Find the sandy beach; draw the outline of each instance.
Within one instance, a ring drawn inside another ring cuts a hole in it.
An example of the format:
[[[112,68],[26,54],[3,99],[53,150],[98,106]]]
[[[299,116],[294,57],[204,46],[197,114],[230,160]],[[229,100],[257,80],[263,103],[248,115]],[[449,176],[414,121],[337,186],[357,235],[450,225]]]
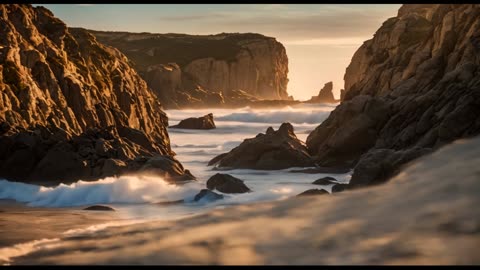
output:
[[[69,208],[51,208],[29,207],[22,203],[18,203],[11,200],[0,200],[0,249],[4,247],[10,246],[35,240],[55,238],[60,237],[65,231],[85,228],[97,224],[102,224],[115,221],[120,219],[115,212],[95,211],[88,211],[80,210],[85,207]]]

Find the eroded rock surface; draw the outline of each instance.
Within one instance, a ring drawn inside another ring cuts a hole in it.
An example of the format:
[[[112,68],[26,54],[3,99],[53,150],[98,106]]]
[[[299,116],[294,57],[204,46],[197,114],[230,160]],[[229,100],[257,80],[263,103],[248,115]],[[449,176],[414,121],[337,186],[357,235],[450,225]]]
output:
[[[341,104],[332,112],[328,118],[309,135],[306,142],[309,150],[320,166],[356,166],[352,179],[353,183],[367,183],[382,182],[391,174],[386,171],[395,171],[399,166],[419,155],[408,155],[395,161],[392,168],[379,169],[380,164],[387,166],[382,160],[379,164],[374,164],[361,159],[371,159],[374,155],[385,154],[397,156],[392,152],[416,150],[426,152],[459,138],[480,134],[480,6],[472,4],[430,4],[428,5],[402,5],[397,16],[387,20],[375,34],[373,38],[364,42],[354,55],[345,75],[345,88]],[[364,169],[373,170],[368,163],[375,167],[376,172],[370,175]]]
[[[283,123],[276,132],[271,126],[266,131],[266,133],[260,133],[254,138],[245,139],[240,145],[229,152],[221,154],[210,161],[208,165],[215,165],[220,168],[224,167],[231,168],[242,168],[268,170],[274,170],[283,169],[291,167],[310,167],[315,164],[307,151],[306,145],[295,136],[293,126],[289,123]]]
[[[38,181],[56,183],[110,176],[129,170],[130,164],[138,155],[148,158],[159,155],[174,159],[167,131],[168,119],[160,103],[144,81],[130,65],[128,60],[119,50],[99,44],[94,36],[85,30],[69,28],[46,8],[27,5],[0,5],[0,14],[0,82],[0,177],[20,181]]]
[[[288,60],[284,46],[274,38],[252,33],[245,34],[233,33],[225,33],[213,35],[156,34],[148,33],[107,32],[88,30],[93,34],[103,43],[117,48],[129,57],[135,63],[135,68],[157,94],[163,104],[168,108],[177,108],[223,106],[237,106],[243,104],[249,95],[256,99],[283,100],[292,99],[287,95],[288,71]],[[242,95],[240,104],[235,98],[234,91],[242,91],[248,95]]]

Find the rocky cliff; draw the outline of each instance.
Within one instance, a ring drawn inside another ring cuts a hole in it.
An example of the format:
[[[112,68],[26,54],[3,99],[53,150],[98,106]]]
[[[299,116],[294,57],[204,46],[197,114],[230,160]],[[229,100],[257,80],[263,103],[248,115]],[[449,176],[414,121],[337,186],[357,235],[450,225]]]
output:
[[[70,29],[47,9],[28,5],[0,5],[0,136],[0,176],[11,180],[64,182],[113,175],[128,168],[132,170],[141,168],[148,159],[138,157],[158,155],[170,160],[163,163],[175,164],[179,176],[183,174],[183,168],[173,157],[167,131],[168,120],[158,100],[144,81],[129,64],[127,58],[116,49],[101,45],[92,34],[80,29]],[[166,164],[164,171],[172,167]]]
[[[396,16],[383,23],[372,39],[366,41],[355,53],[345,73],[345,90],[342,102],[321,125],[316,128],[307,138],[307,144],[312,154],[316,155],[318,163],[323,166],[356,166],[351,183],[355,185],[363,185],[384,180],[400,166],[408,161],[457,138],[468,137],[480,132],[480,5],[466,4],[431,4],[427,5],[403,5]]]
[[[241,90],[259,99],[282,100],[289,99],[287,91],[288,60],[284,46],[273,38],[251,33],[243,34],[235,33],[229,34],[225,33],[214,35],[154,34],[146,33],[106,32],[89,30],[100,42],[117,48],[131,59],[135,68],[159,97],[161,102],[167,107],[216,106],[230,103],[230,97],[235,90]]]

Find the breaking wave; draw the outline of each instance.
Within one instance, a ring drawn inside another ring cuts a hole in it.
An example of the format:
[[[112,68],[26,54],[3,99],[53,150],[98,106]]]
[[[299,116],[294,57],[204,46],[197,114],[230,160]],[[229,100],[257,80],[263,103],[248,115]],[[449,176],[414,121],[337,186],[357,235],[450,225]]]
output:
[[[69,185],[61,184],[55,187],[46,187],[4,180],[0,180],[0,199],[11,199],[25,203],[29,206],[46,207],[69,207],[96,204],[123,204],[152,203],[160,201],[166,201],[175,200],[193,197],[200,188],[200,184],[196,183],[190,183],[180,186],[169,184],[158,177],[150,176],[121,176],[119,177],[109,177],[93,182],[79,181]]]

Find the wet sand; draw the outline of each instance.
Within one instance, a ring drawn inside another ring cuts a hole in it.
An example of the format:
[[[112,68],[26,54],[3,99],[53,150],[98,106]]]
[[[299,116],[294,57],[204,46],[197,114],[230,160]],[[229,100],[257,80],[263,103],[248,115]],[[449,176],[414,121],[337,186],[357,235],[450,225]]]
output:
[[[90,211],[80,210],[85,207],[69,208],[49,208],[29,207],[24,204],[9,200],[0,200],[0,248],[26,242],[48,238],[56,238],[62,236],[63,233],[69,230],[85,228],[92,225],[106,223],[120,219],[115,212],[105,211]]]
[[[278,202],[238,206],[176,221],[160,221],[110,228],[90,234],[67,236],[39,245],[28,254],[9,259],[11,264],[274,264],[278,265],[331,264],[480,264],[480,232],[480,138],[472,141],[460,141],[414,163],[385,185],[335,194],[304,198],[293,198]],[[3,249],[4,257],[8,257],[12,249]]]

